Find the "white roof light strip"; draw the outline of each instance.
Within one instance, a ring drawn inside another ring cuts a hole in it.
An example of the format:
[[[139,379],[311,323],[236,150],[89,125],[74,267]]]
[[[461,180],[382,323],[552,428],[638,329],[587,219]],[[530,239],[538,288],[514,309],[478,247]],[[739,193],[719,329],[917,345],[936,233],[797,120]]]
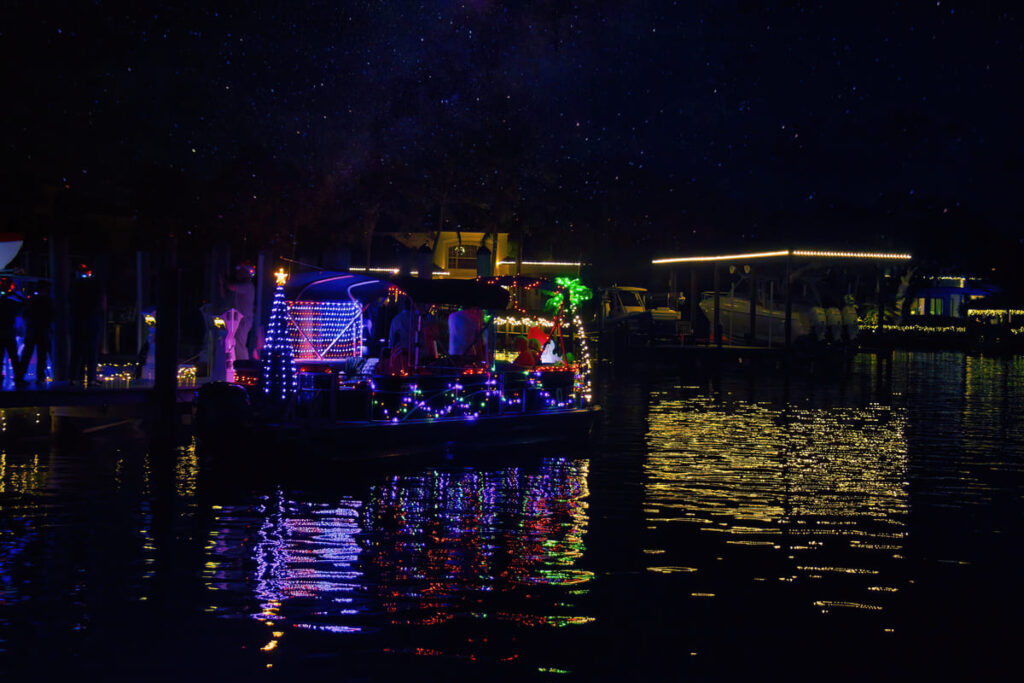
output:
[[[761,252],[741,254],[710,256],[702,256],[654,259],[651,263],[658,264],[694,262],[702,262],[721,261],[786,256],[790,253],[787,249],[782,251]]]
[[[912,258],[911,254],[901,253],[859,252],[825,251],[795,250],[791,253],[795,256],[810,257],[849,258],[878,259],[907,260]]]
[[[725,255],[682,257],[654,259],[651,264],[666,264],[745,260],[750,259],[790,256],[801,257],[870,259],[881,260],[908,260],[912,258],[911,254],[903,253],[859,252],[829,251],[799,250],[783,250],[779,251],[759,252]]]

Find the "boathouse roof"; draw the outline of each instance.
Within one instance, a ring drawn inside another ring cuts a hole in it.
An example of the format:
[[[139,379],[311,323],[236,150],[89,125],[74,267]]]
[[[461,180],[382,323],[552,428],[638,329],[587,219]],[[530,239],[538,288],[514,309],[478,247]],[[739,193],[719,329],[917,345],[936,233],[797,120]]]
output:
[[[830,250],[794,249],[784,249],[780,250],[725,254],[699,255],[659,258],[651,260],[653,265],[680,264],[694,264],[706,262],[740,262],[755,259],[831,260],[880,261],[907,261],[913,257],[908,253]]]

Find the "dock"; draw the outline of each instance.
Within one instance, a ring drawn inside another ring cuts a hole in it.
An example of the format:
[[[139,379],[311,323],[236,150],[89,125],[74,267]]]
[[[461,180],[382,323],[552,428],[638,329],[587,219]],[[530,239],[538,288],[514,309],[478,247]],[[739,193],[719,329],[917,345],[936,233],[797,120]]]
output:
[[[20,414],[34,415],[35,419],[29,421],[38,424],[43,415],[48,415],[50,430],[55,432],[61,419],[71,419],[83,433],[144,420],[149,415],[155,400],[152,381],[139,381],[108,383],[100,382],[88,388],[63,382],[49,382],[44,385],[12,389],[0,391],[0,415],[5,428],[1,430],[7,432],[8,415],[11,419],[11,428],[18,423],[16,416]],[[190,422],[191,406],[200,387],[199,383],[177,386],[176,393],[177,415],[179,422]],[[8,432],[11,437],[21,434]]]

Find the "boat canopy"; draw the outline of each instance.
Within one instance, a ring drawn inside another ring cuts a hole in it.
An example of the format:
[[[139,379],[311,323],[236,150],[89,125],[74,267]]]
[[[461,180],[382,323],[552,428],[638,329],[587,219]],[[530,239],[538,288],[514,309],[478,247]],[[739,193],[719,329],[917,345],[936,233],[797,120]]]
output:
[[[386,297],[393,284],[388,281],[373,277],[342,272],[319,271],[291,275],[285,286],[285,297],[291,301],[353,301],[363,303],[369,303]]]
[[[510,293],[496,284],[475,280],[442,279],[438,280],[399,276],[392,279],[393,283],[416,303],[435,304],[447,304],[465,307],[472,307],[488,309],[503,309],[507,307]]]
[[[492,309],[504,309],[508,306],[509,293],[500,286],[474,280],[436,280],[403,276],[383,279],[343,272],[320,271],[293,275],[285,286],[285,298],[294,301],[354,301],[365,304],[381,300],[394,288],[405,294],[416,303],[429,304],[445,304]]]

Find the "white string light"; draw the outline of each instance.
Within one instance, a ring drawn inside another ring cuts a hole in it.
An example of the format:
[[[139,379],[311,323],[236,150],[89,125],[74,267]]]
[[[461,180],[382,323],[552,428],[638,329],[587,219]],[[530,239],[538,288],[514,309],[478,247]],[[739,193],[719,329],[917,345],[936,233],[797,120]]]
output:
[[[663,264],[732,261],[790,256],[808,258],[842,258],[876,260],[910,260],[913,255],[906,253],[867,252],[833,251],[799,250],[779,250],[775,251],[756,252],[725,255],[718,255],[664,258],[652,260],[652,264]]]

